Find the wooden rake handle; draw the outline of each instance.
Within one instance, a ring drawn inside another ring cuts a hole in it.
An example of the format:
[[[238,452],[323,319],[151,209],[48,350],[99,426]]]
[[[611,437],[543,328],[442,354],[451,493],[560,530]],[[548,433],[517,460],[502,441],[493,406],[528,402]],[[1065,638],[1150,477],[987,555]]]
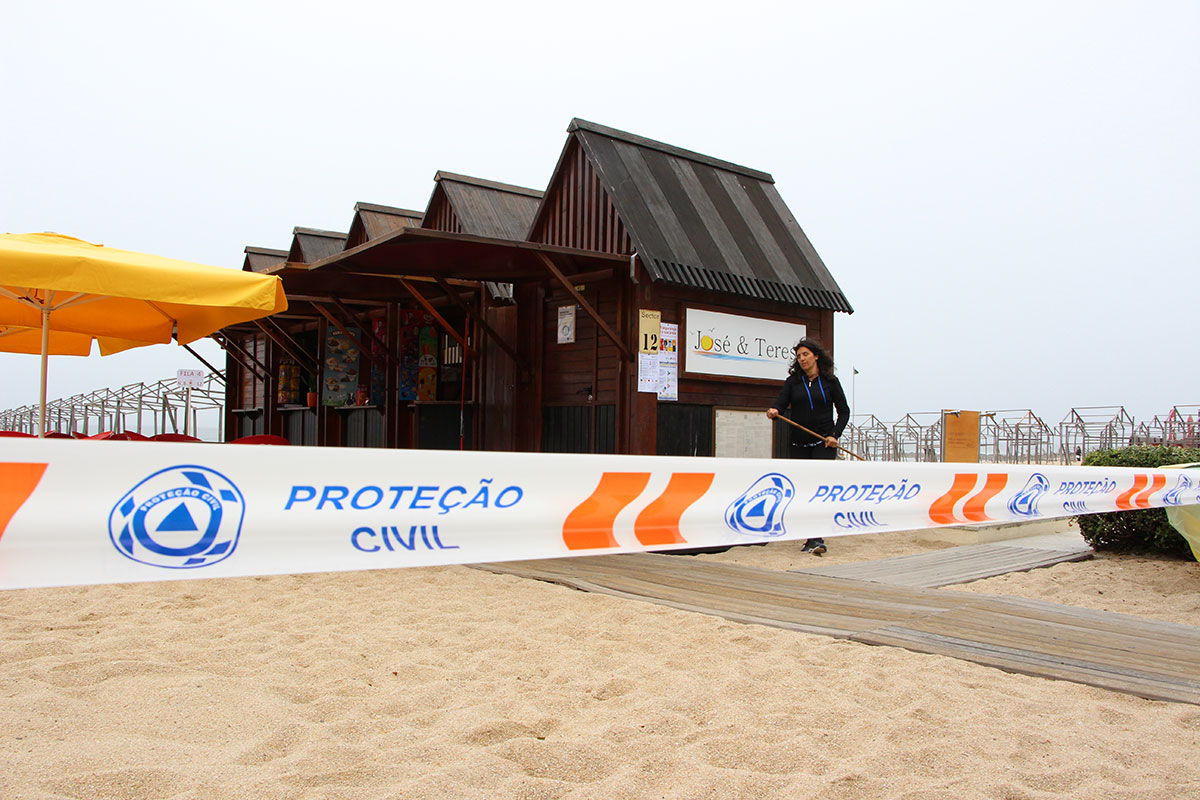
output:
[[[780,414],[775,417],[775,418],[795,427],[806,433],[811,435],[824,442],[825,437],[807,428]],[[856,459],[865,461],[866,459],[847,449],[839,445],[835,445],[836,449],[846,453]]]

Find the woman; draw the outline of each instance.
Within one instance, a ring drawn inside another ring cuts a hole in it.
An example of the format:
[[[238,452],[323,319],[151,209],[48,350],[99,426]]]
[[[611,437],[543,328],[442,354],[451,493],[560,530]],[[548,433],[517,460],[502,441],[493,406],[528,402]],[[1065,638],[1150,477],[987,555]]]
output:
[[[791,420],[820,435],[816,437],[791,426],[790,457],[802,459],[835,459],[837,454],[838,440],[849,420],[849,408],[841,385],[834,373],[834,361],[816,340],[804,337],[794,346],[795,358],[774,406],[767,410],[768,419],[774,419],[784,410],[791,410],[788,415]],[[804,551],[820,555],[828,551],[822,537],[805,541]],[[837,413],[836,422],[833,413],[835,408]]]

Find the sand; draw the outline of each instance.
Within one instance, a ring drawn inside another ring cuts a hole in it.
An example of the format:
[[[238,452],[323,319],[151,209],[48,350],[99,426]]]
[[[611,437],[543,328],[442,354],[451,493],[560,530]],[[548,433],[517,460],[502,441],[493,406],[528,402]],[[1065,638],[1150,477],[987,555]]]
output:
[[[1175,798],[1200,796],[1200,707],[1149,700],[1066,682],[1016,675],[962,661],[757,626],[460,567],[0,592],[0,798],[754,798]],[[1190,624],[1200,621],[1200,563],[1104,557],[941,590],[1012,594]],[[904,533],[833,539],[825,563],[896,555],[951,544],[933,533]],[[793,542],[700,557],[786,570],[813,563]]]

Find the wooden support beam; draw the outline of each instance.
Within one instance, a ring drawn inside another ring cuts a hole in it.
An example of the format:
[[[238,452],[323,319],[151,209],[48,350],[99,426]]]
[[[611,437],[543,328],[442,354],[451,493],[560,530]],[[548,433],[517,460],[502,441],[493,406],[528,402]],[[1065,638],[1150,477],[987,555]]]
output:
[[[212,373],[214,377],[225,384],[226,380],[223,371],[217,369],[201,356],[187,344],[180,345],[194,357],[208,368]]]
[[[299,353],[307,355],[314,369],[319,359],[319,355],[308,354],[302,345],[284,328],[280,325],[277,316],[273,315],[263,320],[276,330],[279,335],[290,344],[293,349]]]
[[[314,359],[300,351],[294,350],[287,341],[267,324],[265,320],[254,320],[255,325],[282,349],[286,353],[309,371],[315,373],[319,372]]]
[[[538,252],[534,253],[542,262],[550,273],[596,323],[597,325],[615,345],[621,353],[625,360],[634,361],[634,353],[593,307],[575,288],[573,283],[569,281],[546,254]]]
[[[213,335],[214,339],[226,352],[230,354],[246,369],[254,374],[259,380],[270,381],[269,369],[252,354],[247,351],[229,337],[222,334],[220,339]]]
[[[567,276],[573,285],[584,285],[592,283],[607,282],[619,277],[625,272],[611,268],[607,269],[597,270],[585,273],[578,273]]]
[[[410,283],[401,277],[400,282],[409,293],[432,315],[448,334],[452,336],[464,349],[465,353],[473,358],[477,358],[478,354],[452,326],[443,318],[429,301]]]
[[[516,349],[506,342],[482,316],[475,311],[468,302],[463,299],[451,285],[440,276],[435,276],[437,282],[444,292],[467,313],[469,317],[479,324],[486,334],[490,336],[497,344],[519,367],[524,368],[524,365],[518,355]]]

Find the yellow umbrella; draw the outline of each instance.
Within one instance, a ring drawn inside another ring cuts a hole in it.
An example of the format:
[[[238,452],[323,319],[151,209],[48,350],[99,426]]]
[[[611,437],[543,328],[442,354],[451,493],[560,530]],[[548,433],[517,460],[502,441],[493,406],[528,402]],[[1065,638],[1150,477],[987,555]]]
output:
[[[288,308],[281,281],[277,277],[120,250],[53,233],[0,235],[0,351],[40,353],[42,359],[39,434],[44,434],[47,357],[51,353],[86,354],[95,338],[104,355],[138,346],[175,341],[185,345],[227,326],[275,314]],[[37,329],[40,340],[36,350],[31,344],[31,329]]]
[[[91,336],[84,334],[50,330],[48,334],[48,346],[47,350],[49,355],[71,355],[86,356],[90,355],[93,341],[98,343],[101,355],[109,355],[134,348],[148,345],[150,343]],[[40,328],[31,328],[16,326],[0,326],[0,352],[34,354],[40,354],[42,345],[42,332]]]

